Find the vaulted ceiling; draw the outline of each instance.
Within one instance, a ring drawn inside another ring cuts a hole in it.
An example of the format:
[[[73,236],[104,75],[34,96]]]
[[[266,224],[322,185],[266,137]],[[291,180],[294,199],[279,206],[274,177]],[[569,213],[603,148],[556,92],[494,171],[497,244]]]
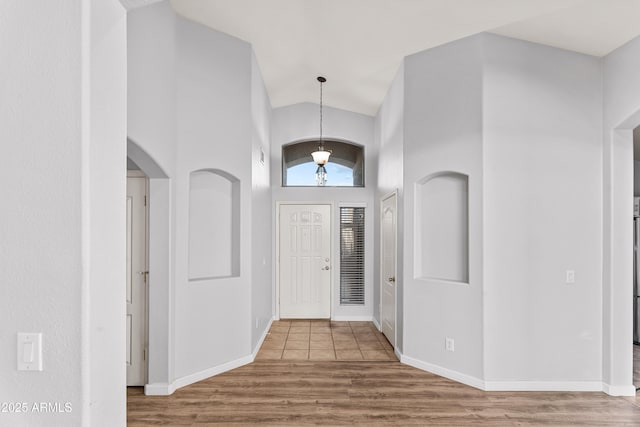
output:
[[[316,76],[324,75],[328,80],[324,88],[324,101],[326,105],[370,115],[375,115],[404,57],[417,52],[477,33],[486,31],[596,56],[603,56],[640,34],[640,0],[170,0],[174,10],[185,17],[246,41],[252,44],[273,106],[277,107],[304,102],[318,102],[319,90]]]

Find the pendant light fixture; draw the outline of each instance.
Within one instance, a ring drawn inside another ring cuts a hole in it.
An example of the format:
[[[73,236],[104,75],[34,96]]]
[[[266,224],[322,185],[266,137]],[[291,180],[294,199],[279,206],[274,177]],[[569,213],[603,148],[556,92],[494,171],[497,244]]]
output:
[[[320,84],[320,134],[318,150],[311,153],[314,161],[317,166],[316,174],[316,182],[318,186],[324,186],[328,178],[326,170],[324,166],[328,161],[331,151],[325,150],[323,140],[323,109],[322,86],[326,81],[325,77],[320,76],[316,78]]]

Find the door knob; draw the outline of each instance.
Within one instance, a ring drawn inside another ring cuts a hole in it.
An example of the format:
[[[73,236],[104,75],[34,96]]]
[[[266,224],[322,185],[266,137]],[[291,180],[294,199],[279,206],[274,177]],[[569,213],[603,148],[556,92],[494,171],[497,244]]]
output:
[[[325,266],[322,270],[328,270],[331,268],[329,266]]]

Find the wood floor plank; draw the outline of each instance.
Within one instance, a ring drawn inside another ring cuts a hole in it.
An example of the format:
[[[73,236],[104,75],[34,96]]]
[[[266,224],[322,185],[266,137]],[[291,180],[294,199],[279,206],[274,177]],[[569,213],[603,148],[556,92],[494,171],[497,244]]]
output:
[[[556,426],[640,426],[640,409],[633,400],[608,396],[604,393],[530,392],[484,392],[396,362],[354,361],[299,361],[265,360],[256,362],[178,390],[171,396],[144,396],[139,388],[128,391],[128,420],[130,426],[159,425],[189,425],[198,427],[223,424],[296,426],[317,425],[348,425],[519,426],[541,425]]]

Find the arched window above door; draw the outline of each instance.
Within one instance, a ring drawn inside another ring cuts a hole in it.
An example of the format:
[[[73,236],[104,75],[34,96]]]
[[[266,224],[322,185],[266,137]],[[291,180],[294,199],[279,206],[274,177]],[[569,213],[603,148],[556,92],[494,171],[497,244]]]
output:
[[[364,187],[364,146],[343,141],[323,139],[325,149],[332,152],[329,161],[325,166],[328,177],[326,186],[359,187]],[[315,174],[317,166],[313,161],[311,153],[317,150],[320,141],[312,140],[284,145],[282,149],[282,186],[316,186]]]

